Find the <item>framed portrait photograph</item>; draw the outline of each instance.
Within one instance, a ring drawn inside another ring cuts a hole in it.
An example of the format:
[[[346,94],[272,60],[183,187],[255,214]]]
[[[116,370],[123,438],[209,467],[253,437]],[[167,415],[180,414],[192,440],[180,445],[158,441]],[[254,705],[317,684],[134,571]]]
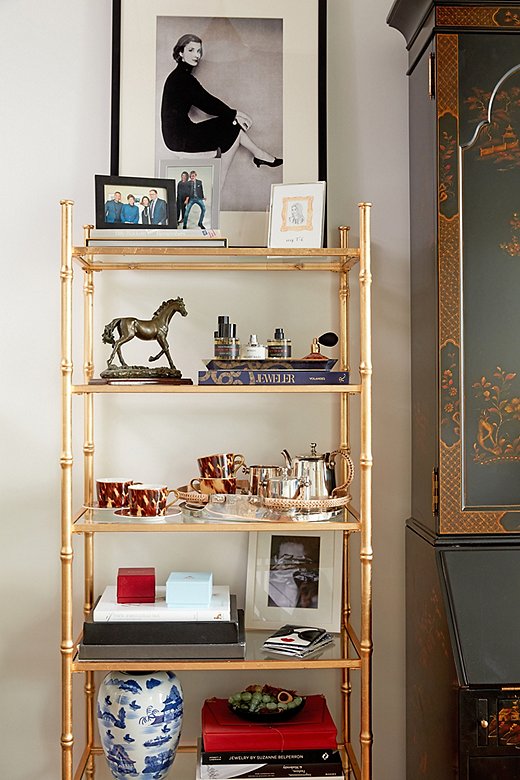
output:
[[[175,183],[173,179],[160,179],[95,175],[95,186],[96,229],[173,229],[177,228],[176,209]]]
[[[326,186],[325,181],[306,184],[273,184],[271,191],[268,246],[275,248],[319,248],[323,246],[325,210],[325,194]]]
[[[285,623],[320,627],[335,633],[340,632],[342,573],[342,532],[303,532],[291,534],[274,532],[250,533],[249,540],[245,617],[246,629],[277,629]]]
[[[166,159],[160,161],[159,172],[161,178],[171,179],[176,182],[176,218],[179,229],[195,229],[214,230],[219,228],[220,178],[220,159],[195,158],[187,159]]]
[[[202,0],[184,7],[166,0],[144,3],[138,0],[113,0],[114,36],[113,52],[111,170],[112,174],[160,175],[162,161],[193,157],[221,158],[220,228],[233,245],[266,245],[271,184],[326,179],[326,0],[226,0]]]

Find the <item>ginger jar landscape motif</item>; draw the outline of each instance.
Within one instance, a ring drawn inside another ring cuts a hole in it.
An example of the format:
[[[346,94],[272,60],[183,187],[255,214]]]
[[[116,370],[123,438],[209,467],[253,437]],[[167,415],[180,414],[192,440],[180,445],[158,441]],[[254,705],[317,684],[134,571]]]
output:
[[[169,671],[136,673],[112,671],[106,675],[99,688],[97,707],[98,724],[103,750],[112,775],[117,780],[132,778],[143,780],[161,780],[166,777],[175,757],[180,738],[183,713],[183,697],[181,685],[175,674]]]

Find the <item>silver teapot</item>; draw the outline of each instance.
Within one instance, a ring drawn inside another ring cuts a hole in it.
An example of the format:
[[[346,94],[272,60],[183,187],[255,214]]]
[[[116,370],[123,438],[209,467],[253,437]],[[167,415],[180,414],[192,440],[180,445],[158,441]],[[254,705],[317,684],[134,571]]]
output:
[[[316,450],[316,443],[311,443],[311,450],[309,454],[292,457],[286,449],[282,450],[282,454],[285,459],[290,475],[295,478],[302,480],[306,483],[303,489],[302,499],[314,499],[332,497],[338,493],[345,492],[354,477],[354,464],[349,454],[340,449],[319,455]],[[337,456],[341,456],[345,461],[347,466],[346,473],[346,481],[337,487],[336,481],[335,468]]]

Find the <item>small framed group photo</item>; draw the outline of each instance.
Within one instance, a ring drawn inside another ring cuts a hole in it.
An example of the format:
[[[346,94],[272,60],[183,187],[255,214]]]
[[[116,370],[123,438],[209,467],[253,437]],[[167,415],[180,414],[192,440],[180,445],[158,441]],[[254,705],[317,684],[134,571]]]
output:
[[[249,539],[245,621],[247,629],[277,629],[285,623],[319,627],[334,633],[340,632],[341,618],[340,610],[342,581],[342,532],[316,532],[287,534],[272,532],[251,533]]]
[[[215,158],[161,159],[159,172],[162,179],[173,179],[177,183],[176,192],[176,223],[179,229],[192,229],[215,230],[219,228],[220,190],[220,158]]]
[[[306,184],[273,184],[271,190],[268,246],[275,248],[319,248],[323,246],[325,207],[325,181]]]
[[[171,179],[159,179],[131,177],[122,177],[95,175],[96,228],[116,229],[175,229],[177,225],[176,212],[176,194],[175,181]]]

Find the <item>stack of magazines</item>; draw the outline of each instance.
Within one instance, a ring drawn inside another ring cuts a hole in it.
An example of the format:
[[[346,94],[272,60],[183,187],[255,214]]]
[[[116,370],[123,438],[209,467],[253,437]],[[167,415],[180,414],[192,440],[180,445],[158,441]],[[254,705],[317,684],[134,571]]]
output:
[[[286,655],[294,657],[303,658],[333,642],[333,637],[324,628],[301,626],[290,624],[286,624],[267,638],[263,644],[263,650],[268,652]]]

